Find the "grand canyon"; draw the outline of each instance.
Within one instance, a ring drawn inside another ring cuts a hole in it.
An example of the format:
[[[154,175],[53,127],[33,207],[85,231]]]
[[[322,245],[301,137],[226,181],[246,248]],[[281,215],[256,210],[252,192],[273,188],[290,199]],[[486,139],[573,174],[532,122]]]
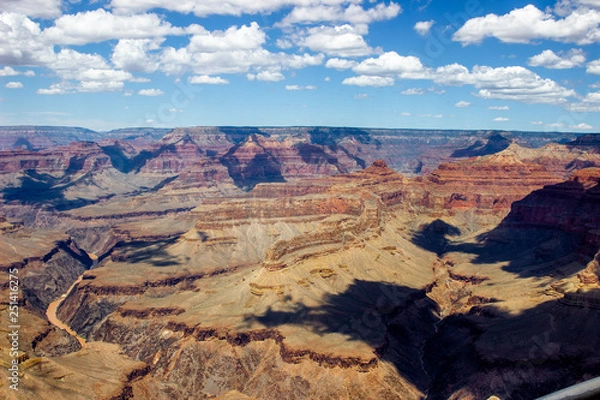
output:
[[[101,132],[69,127],[0,126],[0,268],[1,272],[0,329],[9,334],[10,271],[19,271],[19,392],[10,391],[11,337],[4,333],[0,338],[0,393],[8,399],[532,399],[600,375],[600,135],[544,132],[429,130],[316,127],[237,127],[135,128]]]

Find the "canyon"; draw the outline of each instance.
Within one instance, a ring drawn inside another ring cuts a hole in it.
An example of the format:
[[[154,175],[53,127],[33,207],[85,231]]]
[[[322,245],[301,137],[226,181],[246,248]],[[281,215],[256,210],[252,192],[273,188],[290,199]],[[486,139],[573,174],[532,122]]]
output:
[[[16,267],[19,279],[20,369],[18,394],[8,389],[9,342],[6,334],[0,340],[0,391],[9,399],[405,399],[532,399],[600,375],[600,135],[477,131],[428,131],[317,127],[193,127],[164,130],[141,128],[102,132],[56,127],[0,127],[0,269],[5,277]],[[1,281],[0,330],[8,329],[9,283]]]

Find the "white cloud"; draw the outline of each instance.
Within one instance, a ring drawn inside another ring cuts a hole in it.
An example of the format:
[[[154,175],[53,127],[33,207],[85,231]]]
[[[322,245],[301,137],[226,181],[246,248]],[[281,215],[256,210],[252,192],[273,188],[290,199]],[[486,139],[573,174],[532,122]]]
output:
[[[344,70],[349,69],[357,65],[358,64],[356,61],[352,60],[336,58],[331,58],[325,63],[325,67],[327,68],[331,68],[339,70]]]
[[[342,84],[349,85],[354,85],[363,87],[368,86],[378,87],[391,86],[394,84],[394,79],[390,77],[360,75],[358,76],[347,78],[342,81]]]
[[[382,54],[376,58],[368,58],[351,69],[362,76],[370,76],[379,77],[375,81],[383,83],[381,78],[386,77],[389,85],[392,78],[423,80],[431,80],[437,84],[455,86],[472,85],[479,91],[475,94],[483,98],[521,101],[527,103],[562,104],[567,103],[567,98],[576,96],[575,91],[561,86],[551,79],[545,79],[525,68],[520,66],[499,67],[495,68],[487,66],[474,66],[471,71],[466,67],[456,63],[439,67],[435,69],[425,67],[417,57],[411,56],[402,56],[393,51]],[[355,77],[356,82],[366,82],[365,78]]]
[[[211,84],[216,85],[229,84],[229,81],[220,77],[216,77],[205,75],[201,75],[199,76],[194,76],[190,78],[189,77],[189,82],[193,84]]]
[[[121,39],[114,48],[111,60],[115,66],[126,71],[135,72],[153,72],[157,70],[159,66],[159,55],[155,54],[149,55],[150,51],[159,49],[163,39]]]
[[[528,63],[531,66],[539,66],[551,69],[568,69],[583,66],[586,60],[586,57],[581,49],[572,49],[567,53],[558,55],[551,50],[548,49],[539,54],[529,58]]]
[[[417,22],[414,26],[414,30],[421,36],[425,37],[429,33],[431,28],[435,22],[436,21],[430,20],[428,21],[421,21]]]
[[[504,42],[511,43],[526,43],[538,39],[544,39],[570,43],[576,43],[581,45],[594,43],[600,41],[600,11],[584,7],[575,8],[564,18],[558,18],[549,12],[542,11],[530,4],[522,8],[515,9],[504,15],[489,14],[485,16],[469,19],[453,36],[453,40],[460,42],[464,45],[479,43],[486,37],[494,37]]]
[[[6,89],[7,88],[12,89],[16,89],[23,88],[23,84],[20,82],[16,81],[12,81],[5,84]]]
[[[445,94],[443,93],[447,92],[443,89],[440,89],[435,87],[431,87],[427,89],[429,92],[439,95]]]
[[[73,85],[67,82],[57,83],[51,84],[48,89],[41,88],[36,91],[37,94],[48,95],[59,95],[71,93],[74,91]]]
[[[585,113],[600,112],[600,105],[592,103],[579,102],[581,103],[576,103],[568,104],[565,108],[570,112],[581,113]]]
[[[352,97],[355,99],[365,99],[371,97],[366,93],[360,93],[355,95]]]
[[[53,55],[52,60],[47,64],[62,81],[51,85],[49,89],[40,89],[37,93],[44,94],[63,94],[77,92],[91,92],[118,91],[122,90],[124,86],[124,82],[134,77],[128,72],[111,68],[104,58],[97,54],[91,54],[81,53],[68,48],[64,48],[58,53]]]
[[[39,24],[21,14],[6,12],[0,13],[0,64],[9,65],[41,65],[51,61],[54,55],[54,51],[52,46],[44,42],[41,37],[41,30]]]
[[[583,7],[596,8],[600,8],[600,3],[596,0],[558,0],[554,7],[548,9],[551,11],[560,16],[566,16],[568,15],[578,8]]]
[[[143,89],[138,92],[138,95],[145,96],[151,96],[149,97],[160,96],[164,94],[164,92],[163,91],[159,89],[152,88],[150,89]]]
[[[81,53],[71,49],[65,48],[54,56],[50,66],[57,74],[61,78],[67,80],[74,80],[85,81],[89,80],[106,81],[124,81],[132,78],[132,75],[124,71],[115,70],[110,67],[104,58],[97,54],[93,54]]]
[[[525,68],[520,66],[499,67],[495,68],[487,66],[474,66],[471,71],[466,67],[456,63],[439,67],[435,69],[425,67],[417,57],[411,56],[402,56],[393,51],[382,54],[376,58],[368,58],[351,69],[362,76],[371,76],[393,78],[423,80],[431,80],[437,84],[455,86],[472,85],[479,91],[475,94],[483,98],[521,101],[527,103],[562,104],[567,103],[567,98],[576,96],[575,91],[561,86],[551,79],[545,79]],[[357,78],[358,82],[366,80]]]
[[[401,7],[392,1],[388,6],[381,2],[374,7],[366,9],[357,4],[351,4],[344,8],[341,4],[335,5],[320,4],[309,6],[302,6],[296,7],[277,25],[282,26],[286,26],[299,23],[336,22],[348,22],[352,24],[369,24],[375,21],[387,20],[396,17],[401,11]]]
[[[466,101],[459,101],[453,105],[456,107],[461,108],[465,108],[470,106],[471,104],[470,102]]]
[[[382,54],[376,58],[371,58],[364,60],[359,64],[353,67],[353,71],[359,74],[366,75],[395,75],[400,78],[407,79],[421,79],[427,77],[427,71],[418,58],[414,56],[402,56],[393,51]]]
[[[594,103],[600,103],[600,91],[596,91],[598,92],[592,92],[587,94],[582,100],[583,102]]]
[[[421,88],[408,88],[410,89],[403,90],[401,93],[401,94],[406,95],[421,95],[425,94],[425,91]]]
[[[92,11],[82,12],[72,15],[64,15],[54,21],[54,26],[48,28],[43,31],[44,37],[52,43],[61,44],[73,44],[80,45],[105,41],[111,39],[138,39],[160,37],[167,35],[180,35],[185,33],[184,29],[174,27],[168,22],[162,20],[155,14],[121,15],[115,15],[101,8]]]
[[[546,124],[547,127],[552,128],[564,128],[565,126],[565,124],[563,123],[549,123],[551,124]]]
[[[533,121],[531,122],[533,125],[537,125],[540,126],[545,125],[543,121]]]
[[[316,86],[312,85],[301,86],[299,85],[286,85],[285,88],[286,90],[291,91],[310,90],[316,90],[317,88]]]
[[[199,31],[194,34],[190,40],[189,51],[196,52],[212,53],[221,51],[240,50],[251,50],[259,48],[266,42],[266,34],[262,31],[260,27],[255,21],[248,25],[242,25],[241,27],[233,26],[224,31],[208,31],[199,26]]]
[[[492,120],[495,122],[502,122],[509,121],[509,118],[503,117],[497,117]]]
[[[280,64],[285,67],[287,67],[295,69],[299,69],[311,66],[321,65],[325,57],[323,54],[312,55],[307,53],[300,55],[294,54],[278,53],[274,58],[278,59]]]
[[[11,76],[16,76],[20,73],[9,66],[5,66],[4,68],[0,70],[0,77]]]
[[[432,74],[434,80],[438,83],[457,86],[469,84],[480,90],[476,94],[483,98],[492,99],[513,100],[528,103],[565,104],[568,97],[573,97],[577,95],[573,90],[564,88],[551,79],[545,79],[525,68],[520,66],[499,67],[495,68],[487,66],[474,66],[471,72],[463,65],[453,64],[437,68]]]
[[[580,124],[570,126],[571,129],[584,130],[590,130],[594,128],[594,127],[588,124],[584,123],[580,123]]]
[[[135,77],[129,79],[129,82],[138,83],[147,83],[151,82],[151,79],[142,77]]]
[[[250,80],[255,80],[273,82],[277,82],[285,79],[285,77],[281,72],[277,71],[273,71],[265,70],[267,71],[262,71],[256,74],[252,74],[252,73],[247,74],[247,78]]]
[[[144,11],[155,8],[161,8],[185,14],[193,13],[195,16],[204,17],[210,15],[232,15],[239,16],[243,14],[255,14],[260,13],[267,14],[289,6],[301,6],[338,5],[352,3],[361,3],[361,0],[262,0],[258,1],[238,0],[180,0],[176,1],[168,0],[112,0],[110,6],[114,8],[115,12],[123,14],[128,14]]]
[[[0,4],[0,12],[9,12],[16,13],[36,18],[51,18],[59,16],[61,13],[61,0],[3,0]]]
[[[276,40],[276,46],[282,49],[289,49],[293,47],[293,44],[290,40],[286,39],[279,38],[277,39]]]
[[[589,62],[587,65],[586,73],[596,75],[600,75],[600,59]]]
[[[358,57],[371,54],[374,50],[367,44],[362,35],[365,30],[346,24],[344,25],[331,27],[327,26],[314,27],[308,29],[301,35],[295,39],[297,45],[308,48],[314,51],[324,53],[331,56],[348,57]]]
[[[491,106],[487,108],[490,110],[509,110],[509,106]]]
[[[31,70],[26,71],[22,71],[16,70],[9,66],[5,66],[4,68],[0,69],[0,77],[15,76],[23,75],[28,77],[35,76],[35,72]]]
[[[124,85],[122,81],[100,80],[89,80],[85,81],[81,81],[78,86],[77,89],[78,92],[100,92],[121,91]]]
[[[295,69],[322,64],[325,56],[321,54],[303,54],[273,53],[262,47],[266,40],[266,35],[258,24],[254,23],[238,27],[234,26],[222,31],[207,31],[203,28],[196,26],[195,32],[187,46],[178,49],[168,46],[161,52],[159,70],[169,74],[182,74],[188,72],[192,72],[198,75],[209,75],[239,73],[245,73],[253,75],[259,75],[266,80],[280,80],[284,77],[279,71],[283,69]],[[278,74],[273,73],[278,70]]]

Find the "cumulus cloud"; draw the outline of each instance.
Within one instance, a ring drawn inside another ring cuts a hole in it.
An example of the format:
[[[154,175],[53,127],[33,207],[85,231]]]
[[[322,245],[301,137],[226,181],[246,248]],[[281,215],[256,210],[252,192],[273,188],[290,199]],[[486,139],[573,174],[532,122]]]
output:
[[[600,104],[585,102],[581,102],[577,103],[573,103],[569,104],[565,107],[569,112],[580,113],[595,113],[600,112]]]
[[[133,77],[130,73],[123,71],[112,69],[103,57],[97,54],[93,54],[81,53],[71,49],[65,48],[55,55],[51,65],[52,69],[63,79],[68,80],[88,81],[92,80],[99,81],[124,81]]]
[[[48,65],[62,81],[51,85],[50,89],[42,89],[37,92],[41,94],[64,94],[76,92],[91,92],[114,91],[122,90],[124,86],[124,82],[134,78],[129,72],[113,69],[102,56],[95,54],[81,53],[68,48],[64,48],[58,53],[53,55],[52,59]]]
[[[250,50],[259,48],[266,41],[266,35],[255,21],[248,25],[242,25],[241,27],[233,26],[223,31],[210,31],[198,26],[198,31],[192,37],[188,46],[191,52],[207,52],[212,53],[220,51],[226,51],[234,49],[241,50]]]
[[[587,65],[586,73],[596,75],[600,75],[600,59],[589,62]]]
[[[434,80],[438,83],[458,86],[468,84],[472,85],[479,90],[477,95],[484,98],[491,99],[513,100],[530,103],[562,104],[567,102],[567,98],[577,96],[573,90],[564,88],[551,79],[545,79],[525,68],[520,66],[499,67],[495,68],[487,66],[474,66],[471,71],[461,65],[453,64],[437,68],[432,75]]]
[[[193,13],[195,16],[204,17],[210,15],[233,15],[238,16],[245,14],[270,13],[281,9],[285,7],[328,6],[337,6],[347,4],[360,4],[363,0],[264,0],[258,1],[236,0],[180,0],[176,1],[168,0],[112,0],[110,6],[114,9],[116,13],[125,14],[140,12],[156,8],[160,8],[185,14]]]
[[[194,76],[190,78],[189,77],[189,82],[195,84],[207,84],[218,85],[229,84],[229,81],[220,77],[217,77],[205,75],[201,75],[199,76]]]
[[[427,70],[416,56],[402,56],[392,50],[383,54],[376,58],[371,58],[364,60],[359,64],[353,67],[353,71],[359,74],[368,75],[394,75],[404,79],[417,79],[426,78]]]
[[[374,76],[360,75],[361,76],[350,77],[343,80],[341,84],[350,85],[354,85],[363,87],[366,86],[381,87],[390,86],[394,85],[395,80],[393,78],[389,77]]]
[[[548,49],[539,54],[529,58],[528,63],[531,66],[539,66],[551,69],[568,69],[583,66],[586,60],[586,57],[581,49],[573,49],[564,54],[557,54],[553,51]]]
[[[461,108],[465,108],[470,106],[471,104],[470,102],[466,101],[459,101],[453,105],[456,107]]]
[[[435,22],[436,21],[430,20],[428,21],[421,21],[417,22],[414,26],[414,30],[421,36],[425,37],[429,33],[431,28]]]
[[[358,4],[351,4],[345,7],[340,4],[335,5],[321,4],[317,4],[310,6],[297,6],[277,25],[282,26],[286,26],[299,23],[301,24],[323,22],[348,22],[352,24],[369,24],[375,21],[387,20],[396,17],[401,11],[401,7],[392,1],[388,6],[381,2],[374,7],[366,9]]]
[[[58,95],[72,93],[74,89],[72,84],[66,82],[57,83],[51,84],[49,88],[41,88],[36,91],[37,94],[46,95]]]
[[[285,88],[286,90],[291,91],[311,90],[316,90],[317,88],[316,86],[312,85],[301,86],[299,85],[286,85]]]
[[[20,82],[16,81],[12,81],[5,84],[6,89],[7,88],[10,89],[16,89],[23,88],[23,84]]]
[[[180,35],[185,33],[184,29],[174,27],[168,22],[162,20],[155,14],[121,15],[115,15],[103,9],[97,9],[92,11],[82,12],[72,15],[64,15],[54,21],[54,26],[48,28],[43,31],[44,38],[52,43],[81,45],[89,43],[101,42],[111,39],[135,39],[159,37],[170,35]]]
[[[594,128],[594,127],[588,124],[584,123],[580,123],[580,124],[570,126],[571,129],[584,130],[590,130]]]
[[[19,75],[19,72],[15,70],[11,67],[9,66],[5,66],[4,68],[0,70],[0,77],[7,76],[14,76]]]
[[[59,16],[61,13],[61,0],[3,0],[0,4],[0,12],[9,12],[16,13],[35,18],[51,18]]]
[[[371,54],[375,51],[367,44],[362,35],[365,31],[350,25],[346,24],[339,26],[322,26],[309,28],[303,34],[296,38],[296,44],[314,51],[324,53],[331,56],[348,57],[359,57]]]
[[[351,69],[362,77],[356,77],[351,81],[362,82],[369,82],[364,76],[372,77],[371,81],[381,83],[386,82],[390,84],[395,78],[404,79],[431,80],[438,84],[453,86],[473,85],[478,91],[475,95],[488,99],[514,100],[529,103],[564,104],[568,101],[567,97],[576,97],[575,91],[563,87],[551,79],[543,78],[526,68],[519,66],[499,67],[495,68],[487,66],[475,66],[470,70],[466,67],[456,63],[439,67],[435,69],[425,67],[417,57],[411,56],[402,56],[393,51],[382,54],[376,58],[367,58]]]
[[[256,74],[251,73],[247,74],[247,79],[251,80],[255,80],[271,82],[277,82],[285,79],[285,77],[280,71],[276,71],[264,70],[266,71],[261,71]]]
[[[509,106],[491,106],[487,108],[490,110],[509,110]]]
[[[421,95],[425,94],[425,91],[421,88],[408,88],[410,89],[403,90],[401,93],[401,94],[406,95]]]
[[[352,60],[336,58],[331,58],[325,63],[325,67],[340,70],[344,70],[349,69],[357,65],[358,64],[356,61]]]
[[[600,103],[600,92],[598,91],[596,92],[592,92],[587,94],[582,100],[583,102],[590,103]]]
[[[495,122],[504,122],[509,121],[509,118],[503,117],[497,117],[492,120]]]
[[[31,70],[23,71],[16,70],[10,66],[6,66],[1,69],[0,70],[0,77],[15,76],[23,75],[28,77],[35,76],[35,72]]]
[[[8,12],[0,13],[0,64],[9,65],[39,65],[49,63],[54,55],[54,50],[52,46],[42,40],[40,25],[24,15]]]
[[[169,74],[182,74],[188,72],[192,72],[198,75],[212,75],[228,73],[248,73],[259,79],[275,81],[283,79],[283,75],[279,71],[283,69],[297,69],[322,64],[325,56],[321,54],[303,54],[273,53],[267,50],[263,46],[266,40],[266,35],[259,25],[254,22],[248,25],[233,26],[225,30],[208,31],[198,25],[187,46],[179,48],[168,46],[164,48],[160,55],[159,70]]]
[[[544,39],[570,43],[576,43],[581,45],[595,43],[600,40],[600,11],[586,7],[580,7],[576,8],[563,18],[558,18],[550,12],[545,12],[530,4],[522,8],[518,8],[504,15],[489,14],[485,16],[470,19],[453,35],[453,39],[465,45],[479,43],[487,37],[494,37],[504,42],[511,43],[528,43],[533,40]]]
[[[159,59],[160,57],[158,53],[151,54],[152,51],[159,50],[163,39],[121,39],[114,48],[111,60],[115,66],[129,72],[153,72],[157,70],[159,66]]]
[[[321,65],[325,57],[323,54],[319,54],[313,55],[307,53],[301,54],[303,55],[293,54],[279,53],[273,57],[277,59],[281,66],[295,69],[299,69],[311,66]]]
[[[143,89],[138,92],[138,95],[145,96],[153,97],[156,96],[161,96],[165,93],[163,91],[159,89],[152,88],[150,89]]]

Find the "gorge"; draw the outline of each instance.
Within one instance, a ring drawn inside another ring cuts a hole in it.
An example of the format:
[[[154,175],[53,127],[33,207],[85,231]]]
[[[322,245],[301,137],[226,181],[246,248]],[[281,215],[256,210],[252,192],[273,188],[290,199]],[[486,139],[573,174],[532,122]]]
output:
[[[486,131],[429,131],[315,127],[266,128],[238,127],[192,127],[169,130],[136,129],[113,134],[57,127],[0,127],[0,271],[18,268],[20,280],[20,389],[18,395],[7,390],[8,338],[0,338],[0,391],[10,399],[337,399],[532,399],[600,375],[600,277],[600,142],[597,135]],[[9,286],[3,280],[0,324],[7,327]],[[61,329],[50,315],[73,330]]]

